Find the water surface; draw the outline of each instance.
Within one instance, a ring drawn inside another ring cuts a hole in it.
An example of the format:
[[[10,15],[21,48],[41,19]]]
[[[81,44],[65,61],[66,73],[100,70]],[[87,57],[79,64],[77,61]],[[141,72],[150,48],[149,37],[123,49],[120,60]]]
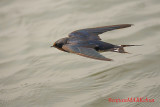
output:
[[[152,107],[158,107],[160,103],[159,101],[160,97],[160,31],[160,0],[0,0],[0,74],[0,107]],[[110,25],[114,25],[115,24],[135,24],[130,28],[109,32],[102,34],[101,37],[104,41],[116,44],[143,44],[143,46],[126,48],[125,50],[133,54],[125,54],[106,52],[103,55],[114,60],[113,62],[100,61],[82,57],[77,55],[65,53],[54,48],[49,48],[53,43],[60,38],[65,37],[71,32],[78,29]],[[143,103],[129,102],[121,103],[109,102],[107,98],[119,99],[129,98],[131,97],[146,97],[151,99],[155,99],[155,102],[149,103],[145,102]]]

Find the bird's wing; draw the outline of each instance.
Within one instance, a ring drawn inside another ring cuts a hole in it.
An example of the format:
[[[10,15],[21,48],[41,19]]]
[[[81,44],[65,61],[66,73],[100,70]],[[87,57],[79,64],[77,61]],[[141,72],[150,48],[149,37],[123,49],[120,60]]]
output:
[[[85,29],[77,30],[69,34],[69,37],[74,38],[75,41],[75,38],[81,40],[101,40],[99,36],[98,35],[103,33],[109,31],[113,30],[118,29],[129,27],[133,24],[121,24],[119,25],[105,26],[102,27],[90,28]]]
[[[86,57],[94,59],[108,61],[112,61],[112,59],[107,58],[97,52],[95,49],[91,48],[80,47],[76,45],[63,45],[63,47],[62,48],[67,51],[73,53]]]

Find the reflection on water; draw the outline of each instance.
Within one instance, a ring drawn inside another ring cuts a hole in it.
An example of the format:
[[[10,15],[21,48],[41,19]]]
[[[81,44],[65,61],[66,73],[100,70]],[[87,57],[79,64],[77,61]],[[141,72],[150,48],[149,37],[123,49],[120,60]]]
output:
[[[105,0],[80,1],[70,0],[58,1],[60,0],[40,0],[36,1],[30,0],[26,1],[22,0],[16,0],[12,1],[6,0],[1,0],[0,3],[0,56],[0,107],[57,107],[107,107],[105,106],[113,107],[117,106],[118,107],[143,107],[158,107],[160,97],[159,95],[160,86],[159,82],[160,78],[159,68],[160,58],[160,35],[159,31],[160,27],[160,0],[133,0],[135,1],[121,0],[117,1]],[[116,44],[144,44],[140,47],[130,47],[125,49],[132,54],[123,54],[107,52],[101,54],[107,57],[115,60],[112,62],[98,61],[71,54],[65,53],[50,47],[52,43],[60,38],[68,36],[66,35],[75,30],[83,28],[119,24],[134,24],[135,26],[126,29],[109,32],[102,34],[101,38],[105,41]],[[137,102],[120,103],[108,102],[107,98],[129,98],[132,97],[147,97],[151,99],[155,99],[155,103],[135,103]]]

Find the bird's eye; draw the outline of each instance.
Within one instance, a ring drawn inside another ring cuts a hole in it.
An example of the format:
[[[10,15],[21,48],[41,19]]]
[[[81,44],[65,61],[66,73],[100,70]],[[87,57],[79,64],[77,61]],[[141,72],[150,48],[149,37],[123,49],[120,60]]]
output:
[[[62,47],[63,44],[59,43],[55,43],[54,46],[59,48],[63,48]]]
[[[57,47],[60,45],[57,43],[55,43],[54,46]]]

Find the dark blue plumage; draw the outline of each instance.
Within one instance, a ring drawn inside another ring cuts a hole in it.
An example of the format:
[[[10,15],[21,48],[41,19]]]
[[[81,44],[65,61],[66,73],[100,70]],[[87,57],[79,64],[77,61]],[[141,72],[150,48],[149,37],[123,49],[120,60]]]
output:
[[[85,29],[77,30],[69,34],[69,36],[65,38],[63,38],[55,42],[52,47],[56,47],[58,49],[66,52],[73,53],[86,57],[94,59],[102,60],[107,61],[111,61],[112,59],[107,58],[102,55],[99,53],[97,52],[105,51],[109,51],[123,53],[128,53],[124,51],[123,47],[132,46],[137,46],[135,45],[115,45],[105,42],[101,41],[101,39],[98,35],[108,31],[129,27],[132,25],[130,24],[121,24],[121,25],[103,26],[104,27],[89,28]]]

